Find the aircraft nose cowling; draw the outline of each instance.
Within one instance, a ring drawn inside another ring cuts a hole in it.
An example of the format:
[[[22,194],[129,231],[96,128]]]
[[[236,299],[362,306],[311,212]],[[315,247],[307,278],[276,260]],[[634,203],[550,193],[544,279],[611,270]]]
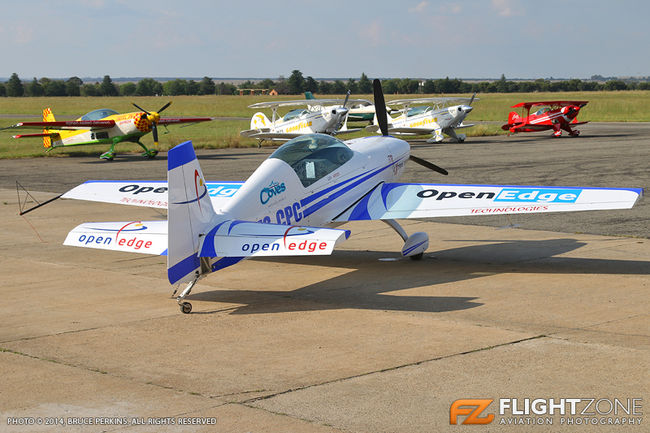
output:
[[[472,111],[473,109],[473,107],[472,106],[464,105],[462,106],[461,107],[462,111],[468,113]]]
[[[332,114],[336,115],[341,117],[346,115],[349,111],[349,109],[344,107],[338,107],[332,110]]]

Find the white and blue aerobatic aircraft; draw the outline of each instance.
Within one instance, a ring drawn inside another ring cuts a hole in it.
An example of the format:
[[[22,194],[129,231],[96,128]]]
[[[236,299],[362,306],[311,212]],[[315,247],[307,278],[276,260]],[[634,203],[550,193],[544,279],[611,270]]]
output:
[[[528,213],[631,208],[644,191],[637,188],[600,188],[397,183],[409,159],[444,174],[445,170],[411,155],[408,142],[387,135],[386,116],[379,117],[382,136],[358,138],[344,142],[325,134],[309,134],[292,139],[280,147],[244,182],[207,183],[204,177],[190,141],[181,144],[168,151],[168,182],[139,182],[89,181],[67,192],[63,197],[77,199],[163,208],[168,208],[168,221],[136,221],[81,224],[69,233],[64,244],[73,246],[167,255],[168,279],[173,286],[188,283],[177,299],[183,313],[191,313],[192,305],[184,300],[199,279],[249,257],[331,254],[336,244],[348,238],[350,231],[333,228],[348,221],[380,219],[391,226],[403,239],[402,256],[419,259],[428,247],[428,235],[422,232],[407,234],[395,219],[472,215]],[[386,113],[380,82],[375,80],[375,102],[379,113]]]

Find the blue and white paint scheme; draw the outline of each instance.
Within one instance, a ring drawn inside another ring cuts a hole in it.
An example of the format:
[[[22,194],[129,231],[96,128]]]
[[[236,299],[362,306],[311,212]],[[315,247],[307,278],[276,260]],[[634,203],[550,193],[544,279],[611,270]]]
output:
[[[191,312],[191,306],[185,299],[195,282],[211,273],[232,265],[248,257],[331,254],[336,244],[350,237],[350,231],[332,228],[354,220],[383,220],[405,240],[401,253],[403,257],[420,258],[429,246],[427,233],[419,232],[408,235],[395,219],[591,210],[620,209],[631,208],[644,191],[639,188],[607,188],[489,185],[419,184],[397,182],[409,159],[443,173],[447,171],[411,155],[408,142],[386,134],[343,141],[329,135],[321,134],[302,135],[283,144],[261,164],[245,182],[206,182],[190,141],[180,144],[168,152],[168,182],[136,181],[88,181],[67,193],[62,197],[168,209],[168,222],[141,221],[82,224],[70,232],[64,244],[83,247],[167,255],[170,284],[189,283],[177,299],[184,313]],[[383,95],[375,82],[375,102],[381,96],[379,107],[383,106]]]

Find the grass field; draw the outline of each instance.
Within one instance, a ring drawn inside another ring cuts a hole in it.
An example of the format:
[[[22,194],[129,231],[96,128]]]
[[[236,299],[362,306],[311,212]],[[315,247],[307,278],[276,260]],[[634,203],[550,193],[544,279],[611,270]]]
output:
[[[168,133],[162,133],[160,137],[160,149],[166,150],[183,141],[191,139],[197,148],[245,147],[258,145],[255,140],[239,137],[239,131],[249,128],[249,120],[254,112],[247,105],[268,100],[301,99],[297,96],[176,96],[172,97],[108,97],[0,98],[0,128],[22,121],[40,120],[42,109],[49,106],[58,120],[72,119],[96,108],[111,108],[119,112],[135,111],[131,101],[149,110],[157,110],[169,100],[174,102],[163,114],[170,117],[193,116],[205,116],[227,118],[188,126],[171,126]],[[581,111],[580,120],[601,122],[614,121],[650,121],[650,91],[622,91],[618,92],[589,92],[490,94],[478,95],[479,100],[474,105],[475,109],[468,118],[468,124],[479,121],[502,122],[506,120],[511,106],[521,101],[542,100],[589,100],[589,104]],[[18,131],[0,131],[0,158],[7,158],[46,155],[39,138],[15,140],[10,137]],[[77,154],[98,154],[106,150],[108,145],[59,148],[47,154],[51,156]],[[498,124],[487,123],[463,130],[469,136],[494,135],[504,133]],[[137,145],[123,144],[116,147],[117,153],[138,152],[142,149]],[[414,95],[386,95],[387,101]],[[142,140],[147,145],[151,144],[152,140],[150,134]],[[355,95],[354,97],[372,100],[372,95]],[[345,137],[366,135],[360,132]],[[165,132],[165,128],[160,128],[160,132]],[[437,95],[418,95],[423,97]]]

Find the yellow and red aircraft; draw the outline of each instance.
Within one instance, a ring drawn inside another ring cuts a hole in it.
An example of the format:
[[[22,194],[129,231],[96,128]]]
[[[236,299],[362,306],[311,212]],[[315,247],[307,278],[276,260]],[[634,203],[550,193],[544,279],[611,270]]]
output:
[[[158,135],[157,126],[184,123],[193,123],[214,120],[209,117],[183,118],[161,118],[160,113],[171,105],[170,101],[157,111],[148,112],[134,103],[132,104],[141,111],[121,114],[111,109],[98,109],[90,112],[73,121],[56,121],[51,109],[47,108],[43,110],[43,122],[22,122],[2,129],[30,128],[35,129],[42,129],[42,133],[13,135],[13,138],[43,137],[43,146],[49,151],[57,147],[97,144],[110,144],[110,149],[99,157],[106,160],[114,160],[116,144],[123,142],[133,142],[139,144],[145,151],[142,155],[148,158],[154,158],[159,151],[155,149],[149,149],[139,140],[148,133],[152,131],[154,146],[158,147]]]

